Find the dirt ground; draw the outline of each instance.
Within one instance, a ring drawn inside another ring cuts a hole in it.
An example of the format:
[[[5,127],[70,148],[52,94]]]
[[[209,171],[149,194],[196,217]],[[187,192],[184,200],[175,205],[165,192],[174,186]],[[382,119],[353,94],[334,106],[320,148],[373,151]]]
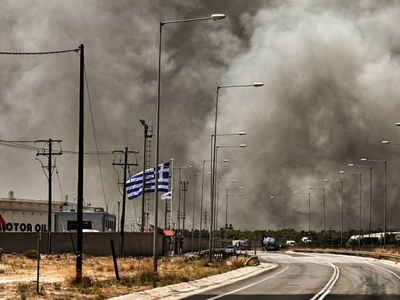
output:
[[[41,255],[39,288],[40,294],[36,293],[37,283],[37,259],[30,259],[22,255],[2,254],[0,261],[0,299],[61,299],[105,299],[155,287],[193,280],[225,272],[244,266],[244,259],[233,259],[229,261],[214,261],[212,265],[208,264],[206,259],[200,259],[196,256],[168,257],[161,258],[158,263],[158,275],[153,273],[152,258],[118,258],[118,264],[120,281],[116,280],[112,257],[104,257],[84,256],[83,261],[83,281],[79,284],[75,283],[75,258],[74,254],[50,255]]]

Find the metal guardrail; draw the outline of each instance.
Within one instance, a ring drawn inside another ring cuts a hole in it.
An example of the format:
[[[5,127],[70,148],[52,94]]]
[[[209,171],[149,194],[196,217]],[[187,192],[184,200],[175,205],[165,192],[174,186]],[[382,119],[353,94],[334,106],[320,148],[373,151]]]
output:
[[[351,255],[362,256],[371,257],[379,259],[384,258],[393,258],[400,259],[400,255],[397,254],[381,253],[366,251],[357,251],[345,250],[325,249],[295,249],[292,251],[297,252],[304,252],[317,253],[336,254]]]

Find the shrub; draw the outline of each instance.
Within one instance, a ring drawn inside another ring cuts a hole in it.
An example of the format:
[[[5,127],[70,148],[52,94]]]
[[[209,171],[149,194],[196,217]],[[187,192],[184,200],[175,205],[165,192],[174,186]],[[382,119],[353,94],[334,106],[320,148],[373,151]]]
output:
[[[36,259],[38,254],[37,255],[37,251],[33,249],[29,250],[24,253],[24,256],[30,259]]]

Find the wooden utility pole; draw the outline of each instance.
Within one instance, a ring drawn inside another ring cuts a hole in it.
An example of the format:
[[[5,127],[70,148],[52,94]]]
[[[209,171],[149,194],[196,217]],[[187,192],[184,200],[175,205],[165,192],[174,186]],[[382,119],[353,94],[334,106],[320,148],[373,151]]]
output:
[[[82,43],[79,48],[80,52],[80,79],[79,102],[79,135],[78,158],[78,179],[77,202],[77,239],[76,262],[76,282],[79,283],[82,281],[82,268],[83,234],[82,232],[83,228],[83,193],[84,171],[84,46]]]
[[[46,168],[43,164],[42,167],[48,171],[47,176],[46,174],[48,181],[48,230],[48,248],[48,254],[51,254],[51,243],[52,221],[52,179],[53,169],[54,167],[52,163],[52,157],[62,155],[62,151],[55,152],[51,151],[53,150],[52,144],[55,143],[61,143],[61,140],[53,140],[51,139],[47,140],[38,140],[34,142],[47,143],[48,145],[48,152],[44,149],[39,151],[36,155],[37,156],[47,156],[48,160],[48,164]]]
[[[128,155],[131,153],[137,153],[137,151],[128,151],[128,146],[127,148],[126,146],[124,151],[118,150],[112,152],[115,153],[120,153],[124,155],[124,163],[117,163],[113,162],[112,166],[120,166],[123,168],[124,172],[124,179],[122,183],[120,184],[123,186],[123,190],[122,209],[122,214],[120,222],[120,239],[119,243],[120,249],[119,248],[120,255],[122,258],[124,251],[123,253],[124,243],[124,235],[125,219],[126,197],[126,186],[127,174],[127,170],[129,166],[138,166],[138,164],[136,163],[128,163]]]

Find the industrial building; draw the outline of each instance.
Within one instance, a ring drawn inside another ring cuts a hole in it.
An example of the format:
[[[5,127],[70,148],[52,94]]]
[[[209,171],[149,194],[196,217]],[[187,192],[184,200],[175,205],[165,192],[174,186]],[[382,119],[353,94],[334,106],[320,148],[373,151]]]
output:
[[[27,199],[15,198],[14,192],[10,191],[7,198],[0,198],[0,232],[48,232],[48,200]],[[65,201],[52,201],[52,232],[63,231],[72,231],[76,230],[77,219],[76,208],[76,203],[68,202],[67,196]],[[116,227],[116,216],[104,211],[104,208],[85,205],[83,214],[84,228],[94,231],[115,231]]]

